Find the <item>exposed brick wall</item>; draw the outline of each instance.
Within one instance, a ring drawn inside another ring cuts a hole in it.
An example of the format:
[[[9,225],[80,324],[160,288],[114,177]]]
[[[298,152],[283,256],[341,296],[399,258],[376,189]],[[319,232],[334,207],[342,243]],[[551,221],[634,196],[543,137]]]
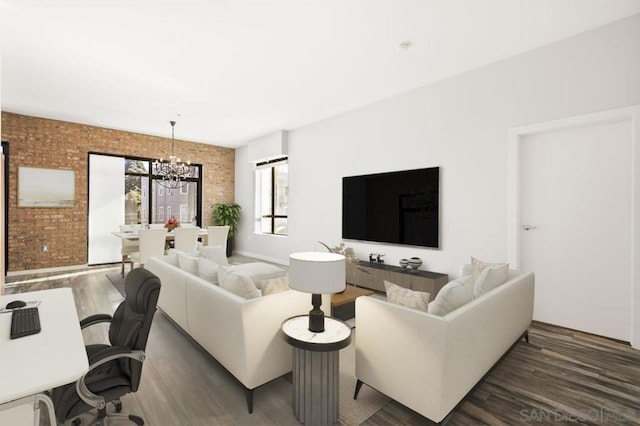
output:
[[[166,155],[170,149],[170,139],[73,123],[2,112],[2,140],[9,142],[10,157],[9,172],[9,237],[8,272],[85,264],[87,259],[88,195],[88,153],[93,152],[154,158]],[[209,207],[215,202],[234,202],[234,183],[235,149],[176,140],[174,149],[181,157],[203,165],[203,226],[208,223]],[[75,206],[71,208],[17,208],[17,173],[20,166],[75,170]],[[41,246],[46,243],[49,247],[49,253],[41,253]]]

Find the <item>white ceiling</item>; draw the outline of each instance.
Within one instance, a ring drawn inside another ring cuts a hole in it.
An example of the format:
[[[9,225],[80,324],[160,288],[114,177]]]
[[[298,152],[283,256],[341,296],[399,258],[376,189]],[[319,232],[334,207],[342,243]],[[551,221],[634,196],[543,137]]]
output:
[[[639,12],[640,0],[133,0],[0,0],[2,57],[1,110],[168,137],[172,134],[168,120],[177,119],[176,138],[233,147],[243,145],[247,140],[281,129],[292,129],[520,53]],[[395,47],[404,40],[413,43],[408,52],[400,53]]]

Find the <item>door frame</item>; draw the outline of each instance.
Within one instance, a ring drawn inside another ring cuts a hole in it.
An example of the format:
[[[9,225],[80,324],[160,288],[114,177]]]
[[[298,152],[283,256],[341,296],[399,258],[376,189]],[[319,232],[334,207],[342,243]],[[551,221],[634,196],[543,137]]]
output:
[[[554,131],[621,121],[631,121],[631,154],[632,158],[631,171],[632,176],[631,189],[631,234],[631,281],[630,285],[631,305],[631,332],[630,341],[633,348],[640,349],[640,104],[632,106],[523,126],[515,127],[508,129],[507,166],[507,255],[509,263],[516,269],[520,267],[520,226],[521,222],[520,207],[521,174],[520,165],[520,147],[524,137]]]

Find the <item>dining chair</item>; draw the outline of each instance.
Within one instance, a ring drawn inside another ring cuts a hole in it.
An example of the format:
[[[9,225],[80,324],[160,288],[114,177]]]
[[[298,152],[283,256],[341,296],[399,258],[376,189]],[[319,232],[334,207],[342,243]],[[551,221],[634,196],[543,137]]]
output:
[[[125,264],[131,262],[130,255],[135,252],[139,250],[139,242],[135,240],[131,240],[126,238],[121,238],[121,276],[124,278]],[[136,231],[140,229],[140,225],[136,224],[124,224],[119,226],[121,232],[131,232]]]
[[[197,250],[197,242],[200,230],[200,228],[196,227],[184,227],[180,226],[174,230],[175,237],[174,238],[174,248],[180,251],[191,254]]]
[[[131,261],[131,266],[133,269],[133,264],[136,263],[140,265],[140,267],[144,267],[150,257],[159,257],[164,255],[167,230],[164,228],[159,229],[142,229],[138,231],[139,237],[139,244],[140,246],[139,251],[135,252],[130,255]]]
[[[207,229],[208,233],[208,237],[207,246],[218,246],[227,247],[227,240],[230,226],[210,226]]]

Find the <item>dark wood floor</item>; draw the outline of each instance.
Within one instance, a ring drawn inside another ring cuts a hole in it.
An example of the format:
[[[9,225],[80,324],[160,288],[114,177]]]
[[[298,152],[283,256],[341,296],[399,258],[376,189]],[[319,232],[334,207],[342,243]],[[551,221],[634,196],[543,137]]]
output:
[[[530,329],[530,343],[520,342],[494,368],[448,419],[450,425],[574,424],[617,424],[640,425],[640,351],[633,349],[626,343],[535,322]],[[149,341],[142,386],[138,392],[123,399],[125,411],[143,415],[148,425],[282,425],[297,424],[291,413],[291,390],[289,380],[278,379],[256,390],[256,408],[252,416],[247,413],[241,388],[210,356],[176,328],[160,311],[156,316]],[[72,287],[80,318],[99,312],[112,312],[122,298],[105,276],[104,267],[96,272],[71,272],[70,276],[44,281],[30,281],[7,288],[8,293],[60,287]],[[399,404],[392,401],[365,421],[363,425],[421,425],[430,423],[427,419]],[[104,341],[107,327],[83,332],[87,341]],[[41,274],[37,277],[28,276],[10,277],[8,283],[43,278]]]

